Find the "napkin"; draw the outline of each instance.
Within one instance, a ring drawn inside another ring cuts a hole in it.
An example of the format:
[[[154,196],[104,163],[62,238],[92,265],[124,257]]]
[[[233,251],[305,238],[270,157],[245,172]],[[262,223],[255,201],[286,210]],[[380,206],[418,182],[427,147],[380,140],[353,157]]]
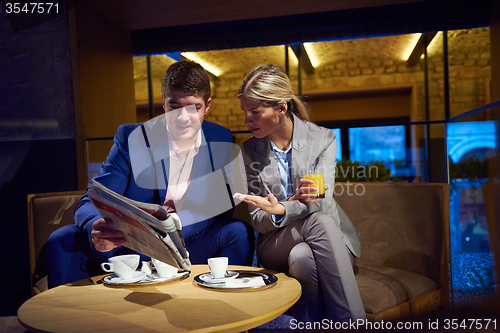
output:
[[[257,277],[252,277],[238,278],[230,280],[225,281],[226,287],[227,288],[242,288],[257,287],[261,287],[266,285],[263,278],[260,276],[255,276]]]

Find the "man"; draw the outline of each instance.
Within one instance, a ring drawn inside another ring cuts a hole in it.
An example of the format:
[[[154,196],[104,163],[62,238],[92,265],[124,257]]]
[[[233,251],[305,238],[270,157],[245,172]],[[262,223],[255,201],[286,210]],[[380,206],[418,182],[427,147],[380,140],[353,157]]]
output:
[[[162,83],[162,97],[165,114],[143,124],[128,124],[120,126],[114,139],[114,144],[96,179],[101,184],[120,194],[137,201],[162,204],[173,217],[181,221],[187,249],[192,264],[206,264],[208,257],[227,256],[230,264],[250,265],[253,257],[253,232],[245,223],[232,219],[231,192],[225,181],[228,174],[220,171],[233,158],[230,151],[231,131],[223,127],[203,120],[211,105],[209,77],[201,66],[191,61],[179,61],[168,68]],[[113,228],[113,222],[102,218],[85,194],[75,209],[75,225],[60,228],[50,236],[47,244],[49,288],[101,273],[100,264],[113,256],[134,252],[122,246],[125,242],[122,232]],[[227,149],[221,150],[221,142]],[[143,260],[149,259],[143,255]]]

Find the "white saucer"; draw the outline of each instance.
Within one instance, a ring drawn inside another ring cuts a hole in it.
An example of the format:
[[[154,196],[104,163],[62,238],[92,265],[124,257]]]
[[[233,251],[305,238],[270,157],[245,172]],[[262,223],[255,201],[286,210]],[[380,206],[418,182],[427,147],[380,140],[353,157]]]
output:
[[[147,275],[143,282],[147,283],[148,282],[162,282],[170,280],[179,278],[189,274],[189,271],[185,271],[185,272],[176,273],[175,275],[168,277],[159,277],[157,273],[154,273]]]
[[[125,284],[134,283],[139,281],[143,279],[146,275],[144,272],[143,272],[138,271],[134,272],[133,276],[129,278],[121,278],[114,274],[104,277],[103,281],[104,283],[113,284]]]
[[[234,271],[228,271],[224,277],[222,278],[215,279],[212,275],[211,273],[206,273],[199,276],[200,279],[204,282],[213,284],[216,283],[222,283],[228,280],[234,279],[239,276],[239,273]]]

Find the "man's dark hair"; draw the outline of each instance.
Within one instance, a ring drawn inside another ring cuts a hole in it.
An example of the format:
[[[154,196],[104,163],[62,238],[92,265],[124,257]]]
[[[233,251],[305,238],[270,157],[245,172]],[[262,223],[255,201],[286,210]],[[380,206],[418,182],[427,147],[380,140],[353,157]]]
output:
[[[176,90],[183,91],[189,95],[197,95],[203,98],[206,103],[210,97],[211,93],[210,81],[208,75],[202,66],[195,62],[188,60],[182,60],[171,65],[167,70],[162,82],[161,88],[162,98],[165,99],[171,90]]]

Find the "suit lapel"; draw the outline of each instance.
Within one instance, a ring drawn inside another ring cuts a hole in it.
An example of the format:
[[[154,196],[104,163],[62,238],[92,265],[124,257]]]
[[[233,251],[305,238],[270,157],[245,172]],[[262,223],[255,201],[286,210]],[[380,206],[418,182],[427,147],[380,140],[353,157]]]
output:
[[[309,166],[308,161],[312,144],[312,137],[307,128],[307,124],[293,115],[294,126],[292,142],[292,169],[291,173],[293,188],[297,187],[300,180],[306,172]],[[281,190],[281,181],[279,176],[278,167],[273,151],[270,146],[269,138],[265,137],[257,140],[254,156],[257,163],[255,167],[259,170],[261,179],[268,192],[276,193],[277,188]]]
[[[165,116],[163,115],[150,120],[144,124],[148,138],[151,150],[152,151],[155,163],[157,163],[164,159],[168,160],[169,156],[169,152],[168,137],[166,127],[166,123]]]
[[[205,139],[204,134],[202,130],[202,142],[196,155],[193,164],[192,179],[196,179],[196,178],[204,176],[212,172],[212,167],[209,147]]]
[[[166,127],[166,122],[165,115],[162,115],[144,123],[151,151],[155,164],[156,174],[161,202],[162,204],[166,195],[166,190],[168,185],[169,171],[169,150],[168,137]]]
[[[281,185],[279,174],[277,171],[278,170],[278,166],[275,158],[274,153],[270,147],[269,138],[265,137],[257,140],[257,144],[255,148],[255,153],[254,153],[256,165],[255,163],[251,168],[257,169],[262,182],[268,193],[276,193],[276,189],[281,189],[280,185]]]
[[[295,189],[298,185],[299,181],[307,171],[308,167],[308,160],[310,155],[312,144],[312,137],[307,128],[307,124],[294,115],[293,114],[294,122],[293,138],[292,149],[292,182]]]

